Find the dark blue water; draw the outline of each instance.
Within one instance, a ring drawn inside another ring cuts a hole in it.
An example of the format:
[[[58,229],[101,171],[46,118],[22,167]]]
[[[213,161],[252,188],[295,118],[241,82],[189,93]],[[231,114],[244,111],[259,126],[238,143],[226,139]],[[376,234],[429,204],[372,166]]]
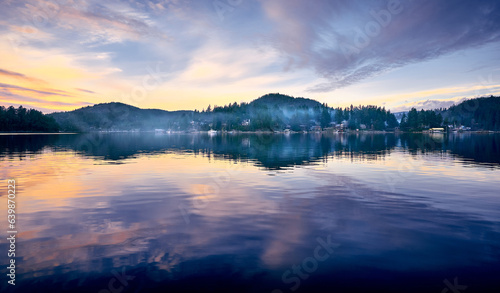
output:
[[[15,288],[4,277],[0,289],[4,292],[387,292],[500,292],[500,134],[483,134],[429,135],[425,134],[289,135],[216,135],[186,134],[158,135],[145,133],[111,134],[96,134],[72,135],[0,135],[1,193],[3,200],[0,218],[6,219],[7,179],[16,179],[18,229]],[[2,268],[8,265],[6,237],[1,237]]]

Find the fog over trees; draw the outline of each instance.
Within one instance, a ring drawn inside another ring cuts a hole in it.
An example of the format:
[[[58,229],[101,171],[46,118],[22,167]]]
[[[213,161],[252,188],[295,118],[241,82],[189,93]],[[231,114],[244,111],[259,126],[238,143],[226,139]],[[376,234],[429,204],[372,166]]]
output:
[[[142,109],[121,103],[112,102],[94,105],[67,112],[59,112],[45,115],[39,111],[22,107],[0,107],[0,131],[16,131],[55,132],[59,131],[72,132],[111,131],[152,131],[156,129],[176,131],[206,131],[210,130],[227,131],[304,131],[332,129],[358,130],[384,130],[421,131],[431,128],[466,127],[472,130],[500,130],[500,97],[489,97],[466,100],[447,109],[419,110],[413,108],[408,112],[403,113],[399,122],[395,115],[383,107],[373,106],[354,106],[333,108],[312,99],[298,98],[280,94],[267,94],[249,103],[231,103],[223,106],[209,105],[206,109],[190,111],[168,111],[156,109]]]
[[[75,111],[51,114],[65,131],[122,130],[152,130],[156,128],[175,131],[187,131],[191,130],[206,131],[211,129],[216,130],[261,131],[279,131],[287,129],[294,131],[308,131],[314,128],[324,129],[335,125],[344,123],[347,127],[355,129],[363,125],[368,129],[385,130],[397,127],[398,123],[393,114],[383,108],[372,106],[366,106],[352,107],[343,109],[339,108],[335,109],[311,99],[293,97],[280,94],[268,94],[248,103],[232,103],[224,106],[210,105],[205,109],[190,111],[169,111],[146,109],[141,109],[121,103],[114,103],[100,104],[79,109]]]

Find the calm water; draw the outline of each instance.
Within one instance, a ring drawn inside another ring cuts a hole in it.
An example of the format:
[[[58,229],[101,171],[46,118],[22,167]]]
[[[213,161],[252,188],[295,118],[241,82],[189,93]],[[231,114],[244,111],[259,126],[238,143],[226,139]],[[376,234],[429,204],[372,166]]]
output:
[[[2,230],[6,229],[6,209],[7,179],[16,178],[18,207],[17,276],[15,290],[2,278],[1,291],[11,292],[273,292],[500,292],[500,135],[320,135],[218,135],[86,134],[82,135],[0,135],[1,208]],[[3,236],[0,242],[4,277],[8,248],[6,240]]]

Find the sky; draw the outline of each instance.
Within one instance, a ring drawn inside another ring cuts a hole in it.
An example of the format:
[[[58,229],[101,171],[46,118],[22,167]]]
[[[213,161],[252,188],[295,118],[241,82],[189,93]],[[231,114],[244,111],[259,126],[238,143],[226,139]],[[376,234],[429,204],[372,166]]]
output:
[[[315,99],[332,107],[366,104],[383,106],[395,112],[407,110],[411,107],[430,109],[449,106],[466,98],[500,94],[500,2],[493,0],[464,1],[460,0],[314,0],[147,0],[143,1],[19,0],[0,0],[0,105],[11,105],[37,109],[46,113],[71,110],[96,103],[120,102],[143,108],[156,108],[168,110],[201,110],[210,105],[223,105],[235,102],[248,102],[268,93],[279,93]]]

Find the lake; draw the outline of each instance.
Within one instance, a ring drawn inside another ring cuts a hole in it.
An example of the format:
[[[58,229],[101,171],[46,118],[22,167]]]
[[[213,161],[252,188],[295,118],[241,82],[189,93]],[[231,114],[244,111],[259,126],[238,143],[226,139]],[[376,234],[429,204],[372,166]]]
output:
[[[87,134],[30,135],[0,135],[1,195],[3,199],[0,217],[5,232],[7,214],[7,179],[16,179],[17,208],[16,291],[4,278],[0,288],[2,292],[295,292],[500,292],[500,134],[240,134],[234,135],[127,133],[92,133]],[[9,243],[4,236],[0,241],[3,275],[6,271]]]

